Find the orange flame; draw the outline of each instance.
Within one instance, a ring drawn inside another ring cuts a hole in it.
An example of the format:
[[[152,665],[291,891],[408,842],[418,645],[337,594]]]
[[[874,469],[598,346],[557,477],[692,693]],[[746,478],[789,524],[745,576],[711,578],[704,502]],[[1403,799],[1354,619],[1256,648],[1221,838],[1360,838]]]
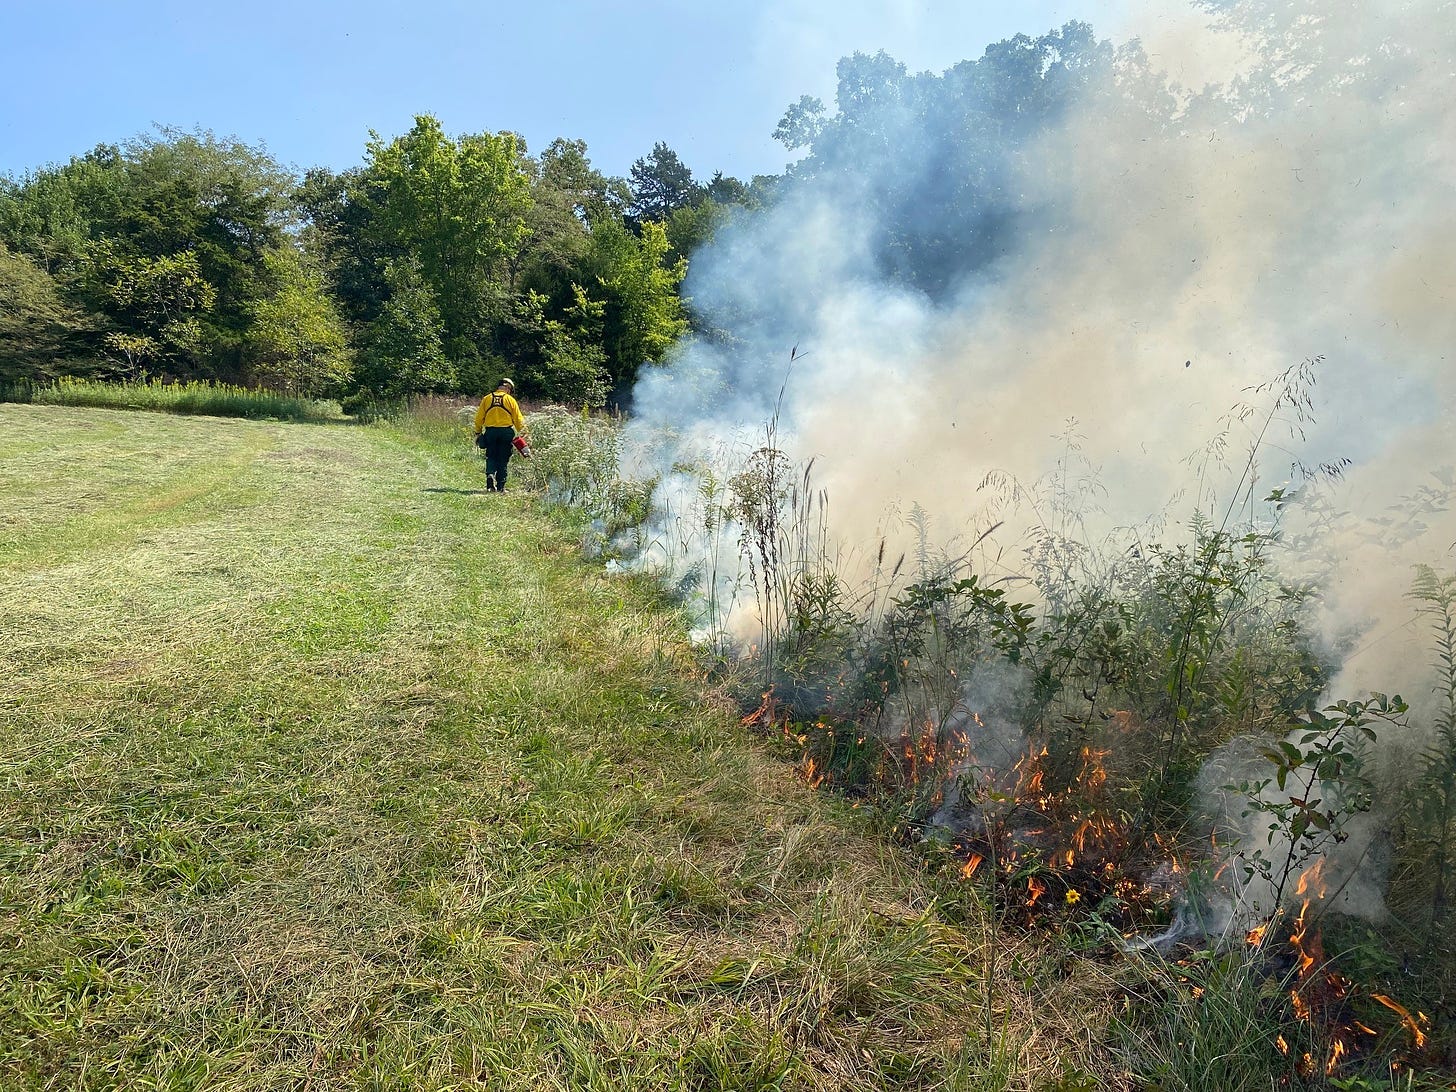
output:
[[[1336,1071],[1347,1050],[1344,1040],[1337,1037],[1332,1046],[1331,1052],[1326,1064],[1325,1071],[1327,1076],[1333,1075]]]
[[[1306,897],[1289,935],[1289,942],[1297,960],[1297,981],[1289,993],[1291,1006],[1298,1020],[1313,1022],[1317,1016],[1328,1018],[1339,1002],[1349,994],[1351,982],[1328,965],[1319,929],[1310,917],[1311,899]],[[1348,1035],[1353,1034],[1351,1027],[1341,1026],[1337,1030],[1324,1065],[1325,1075],[1333,1075],[1344,1062],[1351,1051]],[[1298,893],[1314,892],[1316,898],[1323,897],[1323,859],[1301,875],[1297,888]],[[1300,1072],[1308,1077],[1316,1072],[1315,1062],[1309,1054],[1300,1064]]]
[[[983,856],[974,852],[961,868],[960,873],[962,877],[968,879],[972,877],[984,860]]]
[[[1325,858],[1321,857],[1300,875],[1295,892],[1296,896],[1303,897],[1312,889],[1315,898],[1323,898],[1325,893],[1325,886],[1323,876],[1325,864]]]
[[[762,694],[762,702],[755,710],[741,718],[741,724],[745,726],[764,725],[771,725],[774,721],[775,702],[773,696],[773,691],[771,688]]]
[[[1307,916],[1310,902],[1306,901],[1302,906],[1290,936],[1290,943],[1296,953],[1298,961],[1298,975],[1302,984],[1316,965],[1324,960],[1321,941],[1318,933],[1306,943],[1308,928]]]
[[[1424,1015],[1419,1013],[1414,1016],[1404,1007],[1385,995],[1372,993],[1370,997],[1398,1014],[1401,1018],[1402,1022],[1412,1034],[1415,1045],[1418,1049],[1423,1049],[1426,1044],[1426,1036],[1417,1017]]]
[[[1307,1021],[1311,1019],[1312,1014],[1310,1008],[1303,999],[1298,990],[1293,990],[1290,995],[1291,999],[1291,1003],[1297,1018],[1303,1021]]]
[[[1046,886],[1038,881],[1035,877],[1028,878],[1028,889],[1030,896],[1026,903],[1027,907],[1032,907],[1046,891]]]
[[[1086,788],[1094,790],[1104,784],[1108,780],[1108,775],[1104,765],[1104,759],[1110,754],[1110,750],[1097,750],[1089,746],[1084,746],[1081,751],[1082,767],[1078,779]]]

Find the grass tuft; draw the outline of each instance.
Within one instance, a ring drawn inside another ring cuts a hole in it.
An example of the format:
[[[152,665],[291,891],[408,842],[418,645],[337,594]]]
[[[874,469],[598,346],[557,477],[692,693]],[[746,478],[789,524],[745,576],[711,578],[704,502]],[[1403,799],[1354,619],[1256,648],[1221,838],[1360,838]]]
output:
[[[49,384],[0,388],[0,401],[59,406],[139,410],[179,414],[298,421],[339,421],[342,417],[338,402],[290,396],[276,392],[205,381],[173,382],[154,379],[138,381],[104,381],[62,376]]]

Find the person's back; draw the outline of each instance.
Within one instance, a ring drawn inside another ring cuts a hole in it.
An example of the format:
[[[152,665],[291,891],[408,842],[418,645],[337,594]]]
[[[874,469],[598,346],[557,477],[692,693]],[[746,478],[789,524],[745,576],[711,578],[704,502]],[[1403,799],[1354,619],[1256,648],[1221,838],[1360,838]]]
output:
[[[514,382],[503,378],[495,390],[483,398],[476,412],[474,424],[477,445],[484,449],[486,458],[487,491],[504,491],[506,482],[509,461],[514,449],[513,443],[518,433],[525,434],[525,423],[518,404],[513,395]]]

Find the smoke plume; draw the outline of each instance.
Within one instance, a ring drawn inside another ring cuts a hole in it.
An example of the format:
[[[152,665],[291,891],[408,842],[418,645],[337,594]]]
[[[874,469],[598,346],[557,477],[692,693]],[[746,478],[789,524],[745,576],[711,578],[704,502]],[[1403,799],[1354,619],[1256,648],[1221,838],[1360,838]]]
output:
[[[1201,33],[1164,35],[1153,59],[1134,41],[1113,48],[1074,24],[1041,39],[1017,39],[940,75],[908,73],[885,55],[842,62],[835,110],[801,103],[785,131],[810,149],[769,209],[736,218],[693,263],[687,285],[701,330],[667,367],[646,372],[634,393],[640,446],[626,470],[657,479],[660,510],[705,534],[659,533],[659,566],[714,576],[719,603],[733,586],[734,527],[705,518],[701,468],[768,443],[814,469],[840,571],[852,579],[923,542],[928,519],[950,553],[977,542],[976,571],[1011,579],[1028,570],[1033,529],[1121,553],[1143,532],[1178,541],[1192,512],[1244,522],[1261,519],[1260,498],[1276,487],[1300,492],[1286,512],[1282,570],[1317,581],[1316,627],[1328,661],[1342,665],[1328,699],[1400,692],[1410,703],[1418,735],[1386,746],[1374,765],[1417,747],[1433,684],[1429,633],[1407,594],[1418,563],[1448,572],[1456,562],[1456,366],[1456,3],[1446,0],[1204,0]],[[1380,820],[1359,819],[1326,861],[1344,911],[1378,918],[1386,860]],[[1272,908],[1257,879],[1230,904],[1204,907],[1191,930],[1232,929]],[[1259,770],[1235,740],[1203,773],[1207,794]],[[1214,44],[1232,78],[1218,85],[1179,87],[1177,73],[1208,71],[1204,58],[1178,55],[1187,43]],[[1290,850],[1258,816],[1231,833],[1278,861]],[[741,609],[727,628],[745,637],[754,627]],[[1238,814],[1214,807],[1215,822],[1238,827]]]
[[[1456,539],[1447,479],[1430,476],[1450,461],[1456,325],[1456,111],[1451,110],[1456,10],[1450,0],[1238,2],[1207,5],[1208,33],[1164,39],[1153,62],[1131,43],[1066,77],[1084,81],[1033,130],[996,113],[1024,108],[1026,96],[976,84],[970,65],[936,76],[902,74],[898,90],[869,104],[841,70],[838,116],[874,135],[840,144],[855,153],[851,169],[811,155],[770,210],[738,218],[694,261],[687,289],[704,330],[668,367],[644,375],[634,397],[642,434],[673,439],[634,456],[634,471],[662,474],[661,500],[686,511],[694,486],[671,471],[734,438],[747,449],[776,412],[779,445],[800,461],[815,458],[814,485],[827,491],[834,539],[862,557],[916,505],[951,539],[1011,516],[1000,542],[1017,543],[1007,482],[1027,486],[1075,468],[1086,495],[1078,518],[1091,535],[1230,502],[1270,398],[1249,390],[1304,360],[1316,360],[1312,421],[1276,413],[1257,456],[1258,490],[1300,479],[1296,466],[1352,459],[1345,482],[1322,497],[1327,523],[1304,526],[1328,583],[1324,627],[1349,660],[1340,689],[1422,690],[1407,590],[1413,563],[1450,564]],[[994,118],[1008,138],[978,148],[982,207],[968,210],[945,149],[962,135],[943,115],[916,109],[914,91],[959,79],[967,114]],[[1199,69],[1199,59],[1175,54],[1187,40],[1219,41],[1245,59],[1236,81],[1189,91],[1165,74]],[[1401,497],[1427,500],[1422,517],[1382,536],[1368,520],[1399,519]],[[898,217],[920,266],[896,266],[885,224]],[[1253,412],[1230,431],[1230,410],[1241,404]]]

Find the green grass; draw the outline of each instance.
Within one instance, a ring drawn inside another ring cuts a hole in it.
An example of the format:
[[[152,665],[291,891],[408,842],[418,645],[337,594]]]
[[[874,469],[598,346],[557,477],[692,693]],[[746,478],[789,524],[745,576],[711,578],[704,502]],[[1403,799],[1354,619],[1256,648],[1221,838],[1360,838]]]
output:
[[[1025,971],[984,996],[985,930],[968,892],[938,888],[844,805],[805,787],[700,688],[677,621],[645,586],[582,565],[568,536],[520,493],[486,497],[474,458],[386,427],[354,429],[0,404],[0,979],[0,1087],[7,1089],[641,1089],[1030,1088],[1057,1074],[1069,1035],[1088,1036],[1056,980]],[[988,1003],[998,1040],[984,1041]]]
[[[154,380],[112,382],[62,376],[52,383],[41,385],[25,384],[10,388],[0,388],[0,400],[41,405],[144,410],[182,414],[283,420],[300,422],[340,420],[342,415],[338,402],[293,396],[271,391],[203,381],[177,382]]]

